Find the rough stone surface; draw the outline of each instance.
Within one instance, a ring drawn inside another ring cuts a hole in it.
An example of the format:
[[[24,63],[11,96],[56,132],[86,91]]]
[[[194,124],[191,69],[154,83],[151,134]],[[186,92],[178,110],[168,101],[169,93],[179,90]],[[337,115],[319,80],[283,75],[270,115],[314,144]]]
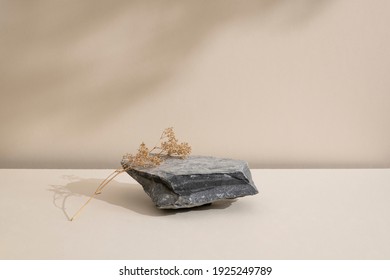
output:
[[[258,190],[252,180],[250,171],[246,162],[241,160],[237,160],[202,156],[191,156],[185,159],[169,157],[160,165],[155,167],[131,169],[126,172],[141,184],[145,191],[151,198],[157,207],[163,209],[189,208],[206,204],[219,200],[226,199],[231,199],[244,196],[257,194]]]

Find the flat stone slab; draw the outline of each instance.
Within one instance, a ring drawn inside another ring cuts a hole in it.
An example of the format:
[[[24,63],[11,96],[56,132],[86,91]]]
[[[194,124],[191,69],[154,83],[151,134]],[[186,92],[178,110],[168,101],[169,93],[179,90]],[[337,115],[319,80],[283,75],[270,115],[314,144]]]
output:
[[[161,165],[154,167],[132,169],[127,171],[128,174],[141,184],[145,192],[149,195],[156,206],[161,209],[168,209],[189,208],[211,203],[218,200],[227,199],[232,199],[249,195],[254,195],[259,192],[252,180],[250,171],[248,165],[245,161],[239,160],[220,158],[201,156],[190,156],[184,159],[173,157],[167,157]]]

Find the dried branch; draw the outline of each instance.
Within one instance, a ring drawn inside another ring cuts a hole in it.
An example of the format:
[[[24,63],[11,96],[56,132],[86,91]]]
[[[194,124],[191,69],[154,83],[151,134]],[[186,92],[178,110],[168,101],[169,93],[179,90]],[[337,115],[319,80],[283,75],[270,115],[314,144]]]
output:
[[[129,154],[125,154],[122,161],[123,167],[118,169],[113,172],[103,180],[94,193],[78,211],[74,215],[70,220],[73,221],[93,198],[97,195],[101,194],[103,189],[118,175],[126,171],[139,167],[154,167],[159,165],[163,162],[165,157],[169,157],[176,156],[182,158],[187,157],[191,152],[191,147],[187,142],[179,143],[172,127],[171,127],[164,130],[160,137],[159,143],[150,150],[143,142],[139,145],[138,151],[135,155]],[[154,151],[160,151],[157,153]]]

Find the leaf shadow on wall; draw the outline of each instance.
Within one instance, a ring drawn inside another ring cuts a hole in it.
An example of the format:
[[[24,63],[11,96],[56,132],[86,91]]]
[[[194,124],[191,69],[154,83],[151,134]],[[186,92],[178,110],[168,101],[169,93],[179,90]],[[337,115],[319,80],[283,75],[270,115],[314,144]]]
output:
[[[159,2],[153,1],[66,1],[66,3],[41,0],[34,3],[9,1],[4,1],[1,15],[0,36],[2,43],[0,47],[0,79],[1,105],[0,116],[9,120],[1,125],[4,130],[11,129],[17,130],[28,124],[32,125],[53,118],[58,126],[83,129],[101,121],[111,122],[120,112],[134,106],[146,95],[153,94],[161,85],[170,80],[183,69],[186,60],[208,36],[212,36],[213,31],[231,21],[256,17],[261,18],[283,6],[294,7],[292,19],[301,20],[317,13],[327,0],[298,0],[288,1],[284,0],[216,1],[182,1],[176,0]]]

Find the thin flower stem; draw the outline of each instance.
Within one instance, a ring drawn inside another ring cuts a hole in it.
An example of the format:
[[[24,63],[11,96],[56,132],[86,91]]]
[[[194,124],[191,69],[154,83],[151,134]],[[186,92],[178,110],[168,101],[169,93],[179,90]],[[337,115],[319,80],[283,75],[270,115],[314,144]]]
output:
[[[94,193],[87,201],[74,215],[70,220],[71,221],[73,221],[81,212],[85,207],[94,197],[95,195],[96,197],[96,193]]]
[[[95,194],[100,194],[104,187],[118,175],[126,170],[124,169],[117,169],[106,178],[99,186],[95,192]]]
[[[152,148],[149,153],[150,154],[155,150],[160,149],[158,150],[163,150],[161,149],[163,148],[159,147],[156,146]]]
[[[166,134],[166,130],[164,130],[161,135],[159,141],[152,149],[151,151],[150,149],[150,153],[156,149],[158,149],[162,150],[161,146],[160,148],[161,142],[162,140],[167,137]],[[162,152],[158,153],[161,154],[161,153]]]
[[[98,187],[94,193],[86,202],[73,216],[70,220],[71,221],[73,221],[81,212],[85,207],[88,203],[89,204],[92,199],[97,195],[101,194],[102,190],[117,176],[123,172],[127,170],[128,169],[117,169],[104,179]]]

